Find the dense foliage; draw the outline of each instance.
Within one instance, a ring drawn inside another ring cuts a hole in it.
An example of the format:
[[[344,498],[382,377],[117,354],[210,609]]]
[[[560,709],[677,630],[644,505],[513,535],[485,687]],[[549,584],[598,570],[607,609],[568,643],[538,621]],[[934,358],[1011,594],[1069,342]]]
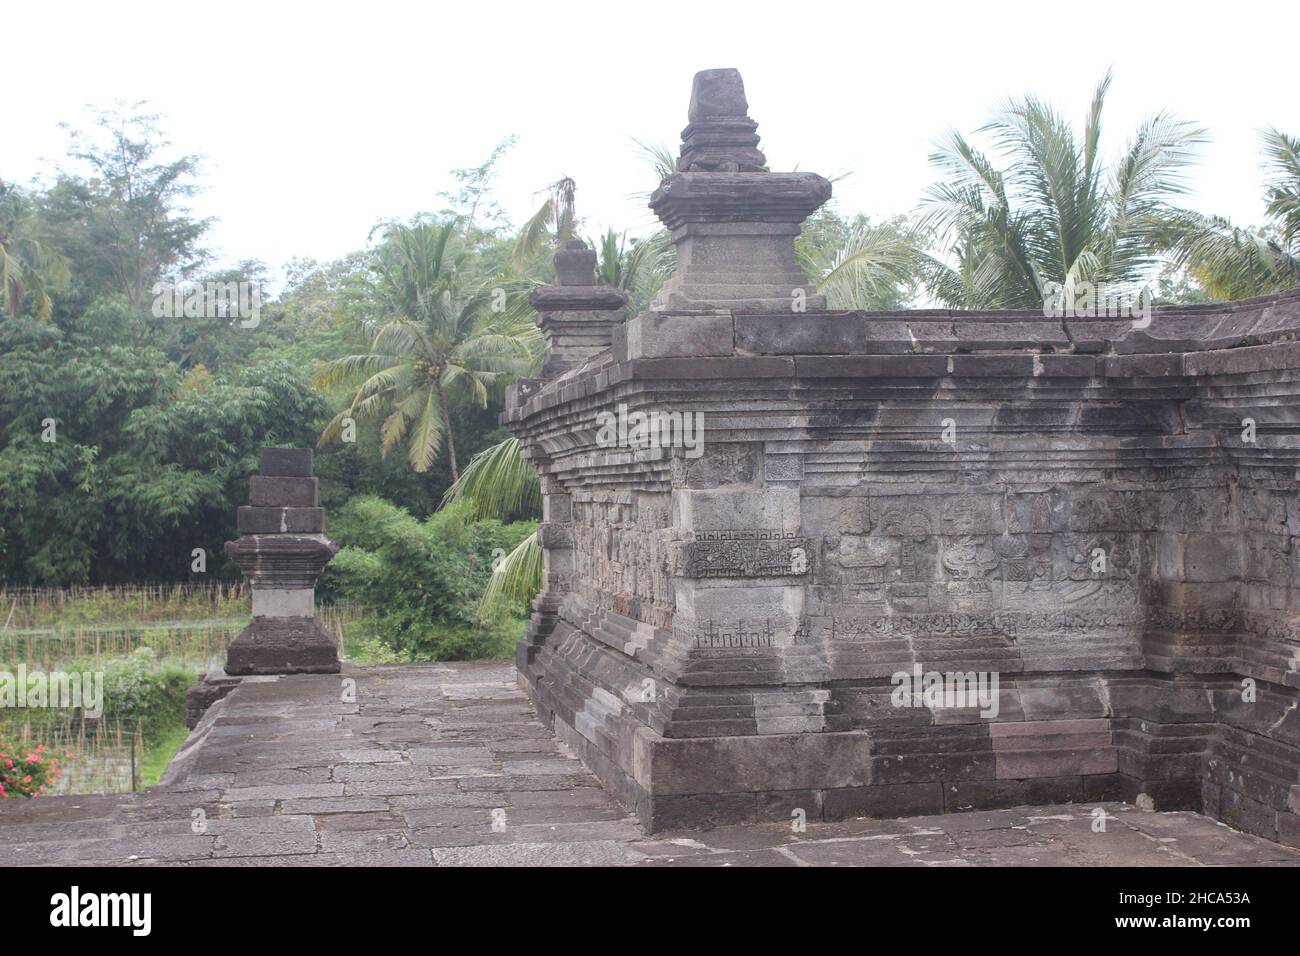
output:
[[[139,649],[126,658],[107,662],[104,666],[104,712],[99,719],[110,726],[119,725],[133,733],[138,730],[146,746],[152,744],[170,728],[184,723],[186,708],[186,695],[197,679],[192,672],[169,666],[160,668],[154,666],[154,654],[149,647]]]
[[[536,531],[536,522],[469,521],[468,506],[458,503],[422,520],[380,498],[368,497],[352,500],[336,518],[330,534],[344,546],[327,568],[320,587],[322,594],[371,609],[358,632],[376,635],[392,650],[409,658],[464,659],[497,656],[505,649],[495,628],[481,626],[476,607],[491,575],[494,563]],[[517,628],[508,641],[518,638]]]
[[[371,325],[392,311],[383,265],[393,258],[388,239],[334,263],[291,262],[282,294],[264,302],[256,319],[160,309],[153,293],[181,282],[262,282],[265,268],[253,261],[215,272],[203,244],[209,223],[190,216],[184,202],[197,189],[198,157],[162,160],[165,145],[151,115],[116,110],[96,116],[90,134],[73,134],[69,155],[81,172],[60,170],[51,184],[24,189],[0,182],[0,249],[4,250],[0,334],[0,586],[207,580],[238,577],[221,546],[235,536],[234,518],[263,445],[313,446],[346,395],[312,385],[312,373],[330,360],[367,349]],[[379,495],[421,517],[434,512],[454,477],[447,455],[427,460],[425,472],[416,474],[402,456],[387,456],[378,429],[361,427],[352,441],[320,449],[317,460],[322,504],[333,511],[355,496]],[[449,208],[437,227],[467,288],[510,258],[510,242],[482,224],[498,219],[480,193],[491,168],[459,171],[467,187],[451,200],[479,206],[480,225]],[[502,381],[487,388],[451,389],[438,419],[467,458],[506,436],[498,424]]]

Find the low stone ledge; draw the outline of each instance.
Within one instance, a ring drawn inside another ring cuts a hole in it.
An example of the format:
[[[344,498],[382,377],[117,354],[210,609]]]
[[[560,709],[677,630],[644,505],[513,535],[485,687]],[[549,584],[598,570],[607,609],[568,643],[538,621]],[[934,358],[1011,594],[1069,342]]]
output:
[[[659,380],[673,380],[768,379],[795,376],[795,364],[792,358],[762,357],[732,357],[728,358],[654,358],[625,363],[626,374],[620,380],[636,381]],[[615,379],[611,373],[611,384]]]
[[[795,359],[800,377],[815,378],[938,378],[947,374],[947,355],[907,355],[819,356],[800,356]]]
[[[1080,354],[1045,354],[1034,358],[1034,375],[1041,377],[1091,378],[1098,374],[1098,359],[1092,355]]]
[[[1300,342],[1280,342],[1271,344],[1193,353],[1182,355],[1183,373],[1190,376],[1237,374],[1300,368]]]
[[[1027,354],[997,355],[986,354],[977,355],[954,355],[948,357],[951,375],[958,377],[1030,378],[1034,376],[1035,356]]]
[[[618,361],[645,358],[670,358],[731,357],[735,350],[733,319],[731,312],[721,312],[682,315],[671,313],[643,313],[626,321],[614,338],[613,356]]]
[[[1183,373],[1183,357],[1181,353],[1160,354],[1156,353],[1109,356],[1103,360],[1103,373],[1105,377],[1120,378],[1181,377]]]
[[[894,319],[873,322],[862,313],[830,313],[808,316],[800,316],[787,313],[766,315],[736,315],[735,320],[736,347],[745,352],[763,354],[843,355],[847,353],[904,353],[913,348],[906,321]]]
[[[187,692],[186,701],[186,725],[193,731],[211,706],[225,697],[239,685],[240,678],[226,674],[225,670],[216,670],[205,673],[198,683]]]

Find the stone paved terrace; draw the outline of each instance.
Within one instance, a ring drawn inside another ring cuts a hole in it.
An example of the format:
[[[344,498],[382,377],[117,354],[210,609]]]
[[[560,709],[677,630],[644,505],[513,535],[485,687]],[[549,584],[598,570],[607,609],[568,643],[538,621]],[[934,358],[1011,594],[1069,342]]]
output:
[[[1193,812],[1152,813],[1121,804],[1101,804],[1111,817],[1105,833],[1091,832],[1093,806],[1030,807],[888,820],[811,821],[800,835],[783,822],[646,836],[571,755],[562,752],[516,685],[513,664],[474,663],[346,668],[343,674],[250,679],[212,708],[159,787],[134,795],[41,798],[0,807],[0,866],[55,864],[138,865],[774,865],[968,866],[973,865],[1300,865],[1300,853],[1242,833]],[[356,680],[356,703],[342,702],[341,677]],[[493,811],[504,809],[505,829],[493,829]]]

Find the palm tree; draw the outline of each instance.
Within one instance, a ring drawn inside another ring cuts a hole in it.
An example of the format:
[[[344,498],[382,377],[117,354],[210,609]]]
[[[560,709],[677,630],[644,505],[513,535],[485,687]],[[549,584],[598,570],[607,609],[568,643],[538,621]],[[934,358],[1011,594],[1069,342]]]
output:
[[[38,320],[48,320],[53,312],[49,291],[63,288],[71,277],[66,259],[33,237],[30,211],[19,190],[0,181],[0,302],[11,318],[18,319],[27,301],[31,300]]]
[[[534,366],[540,357],[541,337],[521,294],[503,298],[499,290],[484,288],[464,295],[451,246],[456,220],[440,226],[426,224],[389,226],[377,255],[378,291],[388,317],[367,325],[369,352],[332,359],[315,374],[317,385],[327,389],[343,385],[354,389],[350,403],[333,417],[320,436],[319,445],[340,439],[346,420],[381,421],[382,453],[406,439],[410,464],[418,473],[430,468],[445,440],[453,481],[459,478],[448,396],[457,391],[467,394],[481,407],[486,407],[490,389]]]
[[[979,133],[990,133],[1005,162],[1003,169],[954,130],[930,160],[948,176],[929,190],[924,225],[935,228],[944,246],[941,257],[930,260],[923,274],[933,296],[951,306],[981,308],[1041,308],[1048,283],[1057,283],[1067,297],[1083,282],[1134,287],[1158,265],[1158,255],[1168,244],[1168,226],[1184,214],[1169,202],[1186,191],[1186,175],[1196,147],[1207,140],[1204,131],[1161,111],[1140,125],[1118,162],[1107,168],[1100,155],[1101,117],[1112,74],[1108,73],[1096,88],[1081,137],[1059,113],[1033,97],[1010,101]]]
[[[1300,284],[1300,140],[1274,129],[1263,131],[1265,167],[1272,175],[1266,182],[1266,226],[1252,229],[1237,227],[1221,217],[1186,215],[1177,239],[1175,263],[1186,267],[1193,278],[1215,299],[1238,299],[1285,290]]]

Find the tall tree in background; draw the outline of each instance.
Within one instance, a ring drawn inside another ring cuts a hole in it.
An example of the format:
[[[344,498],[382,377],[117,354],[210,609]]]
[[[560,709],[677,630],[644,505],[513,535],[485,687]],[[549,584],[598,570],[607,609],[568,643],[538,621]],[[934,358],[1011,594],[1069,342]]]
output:
[[[946,305],[968,308],[1041,308],[1047,282],[1059,283],[1068,297],[1081,282],[1137,286],[1158,267],[1158,255],[1168,247],[1168,226],[1184,214],[1170,202],[1185,191],[1194,149],[1207,140],[1203,130],[1160,111],[1141,125],[1116,164],[1107,167],[1100,154],[1103,105],[1112,79],[1109,72],[1097,87],[1081,135],[1054,109],[1031,96],[1012,101],[979,132],[991,134],[1004,166],[978,151],[960,133],[952,132],[931,160],[947,177],[928,191],[926,225],[935,229],[942,245],[940,256],[929,261],[925,275],[931,294]]]
[[[491,198],[491,188],[496,177],[499,164],[506,154],[517,142],[517,136],[511,134],[498,143],[485,161],[477,166],[450,170],[459,185],[455,192],[443,192],[438,195],[450,204],[445,213],[453,218],[458,217],[462,220],[464,234],[471,237],[477,228],[485,234],[491,234],[508,224],[507,216],[496,201]]]
[[[316,375],[317,384],[326,389],[345,384],[355,389],[350,403],[329,422],[320,438],[320,445],[340,439],[347,418],[360,422],[381,420],[382,447],[385,454],[405,439],[411,466],[419,472],[429,469],[445,442],[453,479],[459,478],[448,395],[460,390],[484,408],[491,388],[531,368],[540,356],[540,334],[520,296],[508,299],[498,290],[483,288],[468,294],[462,290],[453,245],[455,220],[439,227],[426,224],[390,226],[377,255],[378,291],[389,312],[384,320],[371,324],[369,352],[341,357],[326,363]]]
[[[200,241],[212,221],[192,218],[185,202],[197,192],[198,156],[189,154],[167,162],[159,158],[169,144],[156,125],[160,115],[142,112],[140,103],[95,112],[92,133],[71,129],[69,156],[83,165],[83,171],[62,171],[44,199],[42,213],[66,254],[77,263],[77,275],[100,291],[120,291],[134,307],[149,302],[154,284],[164,279],[188,276],[209,258]]]
[[[1222,300],[1247,298],[1285,290],[1300,284],[1300,140],[1275,129],[1268,129],[1262,134],[1266,169],[1270,175],[1265,185],[1267,223],[1259,228],[1238,228],[1224,218],[1188,214],[1181,224],[1176,242],[1178,264],[1186,266],[1188,271],[1213,298]]]

